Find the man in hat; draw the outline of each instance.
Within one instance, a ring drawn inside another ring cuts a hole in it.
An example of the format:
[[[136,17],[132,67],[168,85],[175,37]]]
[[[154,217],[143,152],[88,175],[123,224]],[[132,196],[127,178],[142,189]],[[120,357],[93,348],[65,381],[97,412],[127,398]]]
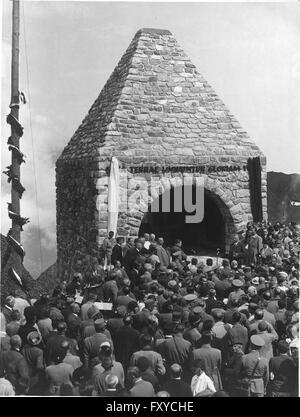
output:
[[[242,357],[240,375],[241,380],[246,379],[250,379],[249,395],[252,397],[263,397],[265,393],[268,381],[268,361],[264,358],[260,357],[260,350],[265,344],[264,340],[258,335],[252,335],[250,339],[250,352]]]
[[[239,279],[234,279],[232,282],[232,284],[234,291],[233,291],[229,294],[227,306],[230,308],[232,303],[233,298],[234,299],[238,299],[239,300],[242,295],[245,294],[245,293],[242,288],[244,284],[242,283],[244,282]]]
[[[263,320],[258,323],[258,329],[257,334],[263,339],[265,343],[263,347],[261,348],[260,352],[260,356],[266,358],[268,363],[273,356],[273,343],[277,341],[278,339],[278,335],[272,325],[268,323],[264,320]]]
[[[98,361],[98,355],[101,344],[105,342],[108,342],[113,350],[114,349],[112,340],[107,337],[104,332],[106,329],[106,321],[102,318],[96,320],[94,324],[96,333],[93,335],[84,339],[83,344],[83,356],[84,364],[85,368],[92,368]]]
[[[41,342],[41,335],[37,332],[30,332],[27,336],[27,342],[24,346],[21,352],[25,359],[28,365],[29,373],[29,379],[30,377],[29,385],[30,393],[32,394],[36,393],[35,388],[39,388],[37,386],[41,381],[42,373],[44,369],[43,350],[38,347]]]

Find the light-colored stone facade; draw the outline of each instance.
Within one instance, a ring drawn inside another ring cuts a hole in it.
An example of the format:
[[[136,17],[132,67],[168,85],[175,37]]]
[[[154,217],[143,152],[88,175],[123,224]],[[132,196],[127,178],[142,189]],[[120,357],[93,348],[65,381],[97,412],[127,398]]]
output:
[[[111,156],[117,157],[122,168],[136,166],[179,167],[246,166],[248,158],[260,157],[262,169],[262,193],[263,213],[266,218],[266,160],[261,151],[249,137],[194,66],[169,31],[142,28],[135,36],[132,42],[87,115],[57,161],[56,174],[57,198],[57,240],[59,273],[62,277],[79,267],[82,262],[88,263],[90,256],[97,256],[102,240],[107,234],[108,174],[106,170],[110,166]],[[193,177],[203,176],[206,188],[220,210],[225,220],[225,244],[227,250],[235,233],[252,220],[248,172],[242,168],[238,171],[193,173]],[[138,236],[141,221],[149,207],[143,202],[127,211],[127,200],[137,189],[138,175],[128,171],[126,176],[121,176],[118,227],[118,236]],[[170,186],[181,185],[184,172],[167,172],[151,175],[161,192]]]

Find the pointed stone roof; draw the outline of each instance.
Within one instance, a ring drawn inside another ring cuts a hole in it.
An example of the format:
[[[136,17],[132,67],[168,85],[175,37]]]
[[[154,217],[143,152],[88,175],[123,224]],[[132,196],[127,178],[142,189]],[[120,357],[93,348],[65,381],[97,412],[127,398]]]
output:
[[[125,160],[130,158],[142,160],[149,157],[160,161],[174,159],[175,163],[181,156],[194,157],[238,157],[263,156],[262,152],[249,137],[232,114],[228,110],[212,88],[197,70],[171,33],[167,30],[151,29],[141,29],[137,33],[85,118],[63,151],[58,161],[62,163],[67,160],[99,157],[108,158],[114,155]]]

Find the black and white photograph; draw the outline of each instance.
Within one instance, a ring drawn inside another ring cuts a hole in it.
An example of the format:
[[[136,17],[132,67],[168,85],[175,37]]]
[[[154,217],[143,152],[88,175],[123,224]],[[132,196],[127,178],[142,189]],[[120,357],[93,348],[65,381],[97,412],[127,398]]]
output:
[[[2,0],[1,11],[1,282],[0,397],[102,397],[103,411],[135,414],[169,411],[198,414],[205,397],[299,397],[300,149],[300,1],[279,2],[121,1]]]

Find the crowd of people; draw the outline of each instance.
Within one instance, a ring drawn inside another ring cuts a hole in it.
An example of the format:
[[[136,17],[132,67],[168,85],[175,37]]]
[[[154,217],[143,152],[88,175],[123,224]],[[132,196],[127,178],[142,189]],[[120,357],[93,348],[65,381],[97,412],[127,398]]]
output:
[[[7,297],[1,316],[0,395],[36,395],[126,397],[216,397],[221,396],[244,397],[298,397],[299,299],[299,274],[300,228],[295,224],[271,224],[264,222],[257,224],[249,223],[246,230],[238,234],[227,256],[218,261],[210,257],[203,261],[185,254],[182,241],[178,238],[171,247],[165,247],[163,237],[148,233],[137,239],[115,238],[112,231],[104,241],[98,258],[93,258],[86,269],[74,273],[69,282],[63,282],[50,294],[42,294],[38,300],[29,300],[21,290]]]

